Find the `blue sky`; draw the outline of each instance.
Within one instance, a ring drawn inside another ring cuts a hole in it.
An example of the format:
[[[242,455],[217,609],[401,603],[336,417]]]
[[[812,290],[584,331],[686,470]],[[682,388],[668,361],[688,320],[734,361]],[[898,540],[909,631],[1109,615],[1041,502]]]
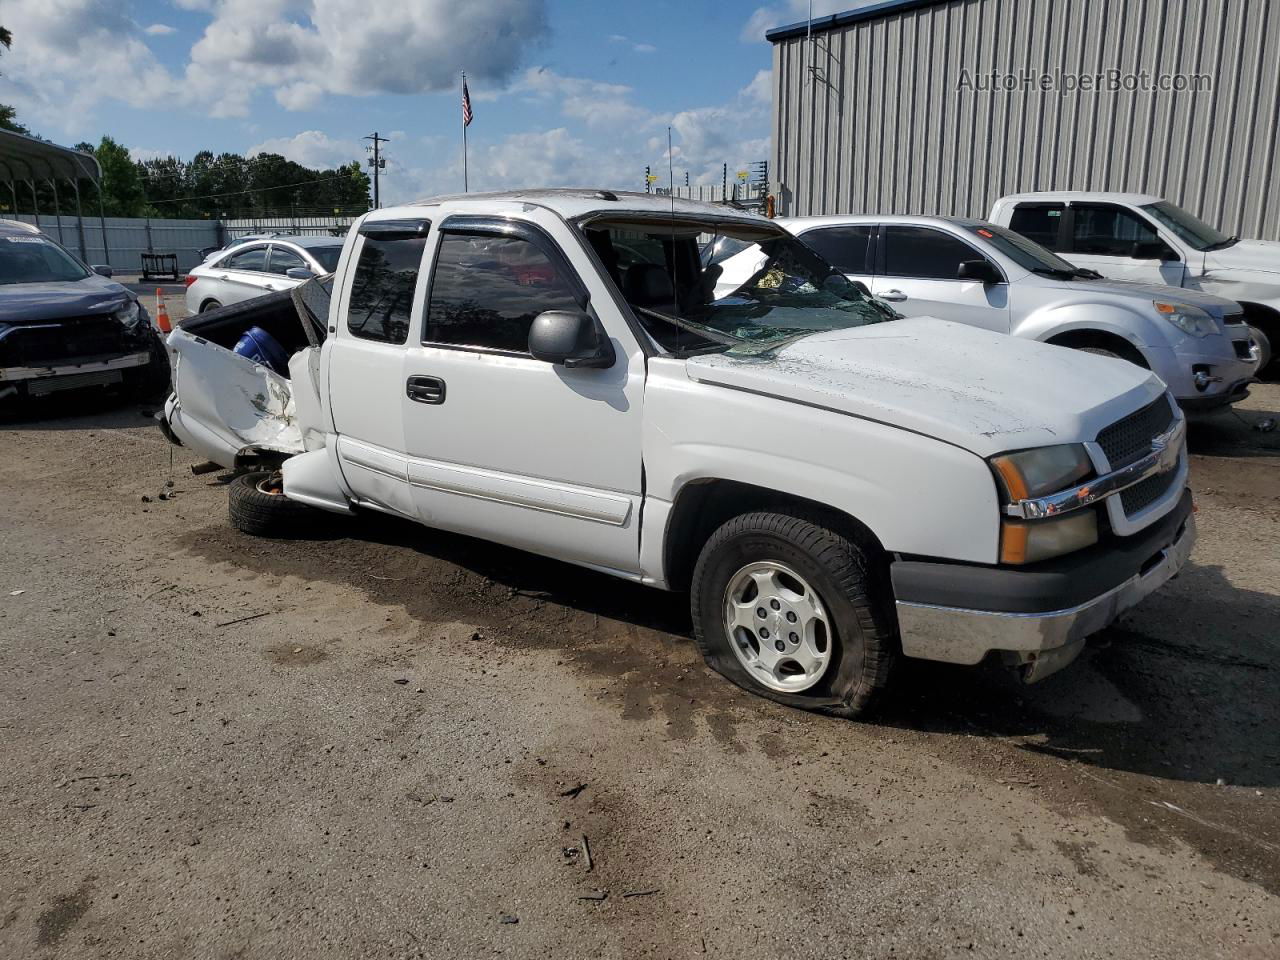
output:
[[[762,34],[769,25],[796,21],[807,14],[808,0],[753,3],[648,0],[644,3],[536,0],[5,0],[0,21],[14,33],[14,48],[0,60],[0,100],[17,106],[20,119],[44,136],[66,144],[111,135],[142,157],[169,154],[189,157],[199,149],[278,152],[309,165],[328,165],[364,157],[361,138],[375,129],[391,139],[383,198],[395,201],[461,188],[459,70],[468,71],[476,119],[469,131],[472,189],[575,183],[640,188],[646,162],[665,176],[667,124],[674,128],[676,179],[688,169],[692,182],[718,182],[721,162],[733,169],[768,156],[771,51]],[[847,3],[815,3],[815,15],[854,5]]]

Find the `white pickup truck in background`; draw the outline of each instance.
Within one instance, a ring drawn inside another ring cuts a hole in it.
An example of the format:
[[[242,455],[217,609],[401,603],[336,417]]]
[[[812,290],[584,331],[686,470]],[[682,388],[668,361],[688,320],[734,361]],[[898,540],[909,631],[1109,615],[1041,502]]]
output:
[[[247,532],[270,535],[313,522],[316,508],[346,515],[375,511],[525,549],[658,588],[690,591],[695,641],[711,666],[744,688],[795,706],[857,715],[885,688],[898,655],[972,665],[995,653],[1035,681],[1070,662],[1091,635],[1178,572],[1195,540],[1182,414],[1156,375],[1132,365],[935,319],[898,318],[775,223],[727,207],[641,195],[563,190],[444,198],[372,212],[354,225],[333,278],[185,320],[168,338],[176,387],[163,415],[170,438],[241,474],[230,486],[231,520]],[[716,295],[719,265],[703,266],[702,250],[726,238],[762,252],[762,266],[726,295]],[[230,349],[253,326],[278,341],[290,360],[276,371]]]
[[[1246,396],[1260,360],[1238,303],[1198,291],[1148,283],[1112,281],[1074,265],[1015,232],[989,222],[963,218],[858,215],[791,218],[777,221],[834,265],[906,317],[933,316],[1012,335],[1124,359],[1156,372],[1189,414],[1219,410]],[[746,250],[723,260],[719,289],[726,292],[757,269],[759,257]]]
[[[988,219],[1025,235],[1077,265],[1117,279],[1159,283],[1200,290],[1240,302],[1262,352],[1262,368],[1274,374],[1274,346],[1280,342],[1280,243],[1229,236],[1169,201],[1152,195],[1104,192],[1066,191],[1026,193],[1003,197],[994,204]]]

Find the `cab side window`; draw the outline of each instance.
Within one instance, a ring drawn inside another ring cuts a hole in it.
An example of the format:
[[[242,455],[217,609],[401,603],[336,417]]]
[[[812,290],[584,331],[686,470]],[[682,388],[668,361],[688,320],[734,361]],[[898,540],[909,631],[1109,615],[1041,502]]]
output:
[[[222,268],[260,272],[265,272],[267,265],[267,250],[265,246],[251,248],[233,254],[221,264]]]
[[[956,280],[961,262],[983,259],[982,255],[963,241],[939,230],[928,227],[890,224],[881,228],[881,247],[883,251],[884,275],[908,278]]]
[[[1118,206],[1079,204],[1072,207],[1074,223],[1073,230],[1073,251],[1078,253],[1122,257],[1129,257],[1135,243],[1142,244],[1160,243],[1160,238],[1150,225],[1134,214]]]
[[[1014,210],[1009,223],[1010,229],[1053,251],[1063,250],[1060,228],[1063,220],[1064,204],[1056,204],[1019,204]]]
[[[529,331],[535,316],[551,310],[579,311],[581,307],[569,279],[561,274],[566,267],[550,259],[537,245],[521,237],[481,234],[445,233],[441,238],[433,273],[423,342],[468,347],[527,355]]]
[[[810,230],[801,235],[800,239],[833,266],[844,273],[866,274],[870,272],[866,261],[873,227],[868,224],[860,225],[825,227]]]
[[[348,311],[348,328],[353,335],[365,339],[398,344],[406,343],[410,319],[410,312],[426,240],[423,236],[388,239],[379,239],[366,235],[363,241],[353,280]]]

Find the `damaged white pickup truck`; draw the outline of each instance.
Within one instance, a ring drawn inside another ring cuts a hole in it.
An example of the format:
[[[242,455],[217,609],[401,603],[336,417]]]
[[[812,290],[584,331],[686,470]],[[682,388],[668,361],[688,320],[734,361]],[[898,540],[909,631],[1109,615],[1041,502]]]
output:
[[[251,534],[284,533],[318,509],[349,514],[372,510],[510,545],[660,588],[690,590],[695,641],[712,667],[748,690],[793,705],[855,715],[874,703],[899,655],[970,664],[998,654],[1034,681],[1071,661],[1086,639],[1179,571],[1194,541],[1182,415],[1157,376],[1130,364],[927,318],[901,319],[772,222],[722,206],[602,191],[532,191],[446,198],[369,213],[352,228],[334,277],[189,319],[168,338],[176,388],[164,414],[169,436],[223,466],[244,471],[231,486],[231,520]],[[720,271],[701,254],[726,238],[764,252],[761,268],[727,296],[714,295]]]

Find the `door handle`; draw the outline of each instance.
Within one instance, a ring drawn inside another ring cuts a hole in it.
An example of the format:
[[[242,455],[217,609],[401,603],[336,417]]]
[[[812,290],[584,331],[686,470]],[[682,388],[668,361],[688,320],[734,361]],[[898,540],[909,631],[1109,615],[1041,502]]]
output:
[[[410,376],[406,383],[406,394],[412,401],[428,404],[438,405],[444,402],[446,394],[446,386],[444,381],[440,378],[428,376]]]
[[[892,302],[900,302],[908,299],[907,295],[901,291],[896,289],[892,289],[877,295],[880,299]]]

